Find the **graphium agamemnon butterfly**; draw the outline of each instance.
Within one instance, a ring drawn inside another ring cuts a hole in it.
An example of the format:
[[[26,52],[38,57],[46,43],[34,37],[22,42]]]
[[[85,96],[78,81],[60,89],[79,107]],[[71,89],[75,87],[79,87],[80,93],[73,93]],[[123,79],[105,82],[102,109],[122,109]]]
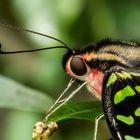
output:
[[[140,45],[135,42],[127,42],[116,40],[107,39],[100,41],[95,44],[88,45],[84,48],[80,49],[72,49],[68,48],[66,44],[56,38],[52,37],[32,31],[24,29],[26,31],[45,36],[61,42],[65,46],[59,46],[47,48],[32,50],[23,51],[5,52],[1,50],[0,51],[1,54],[7,54],[38,51],[41,50],[59,48],[65,48],[68,50],[63,59],[63,66],[66,73],[76,80],[85,82],[89,90],[95,95],[97,99],[101,100],[106,120],[111,132],[112,136],[114,140],[136,140],[140,139]]]
[[[68,52],[64,57],[63,61],[63,65],[65,69],[68,74],[76,79],[83,81],[87,81],[87,85],[90,90],[98,99],[102,101],[102,104],[106,120],[112,134],[113,139],[118,140],[124,140],[140,139],[140,73],[139,75],[140,69],[140,47],[138,43],[117,41],[115,40],[107,39],[101,41],[96,44],[92,44],[87,46],[83,49],[76,49]]]

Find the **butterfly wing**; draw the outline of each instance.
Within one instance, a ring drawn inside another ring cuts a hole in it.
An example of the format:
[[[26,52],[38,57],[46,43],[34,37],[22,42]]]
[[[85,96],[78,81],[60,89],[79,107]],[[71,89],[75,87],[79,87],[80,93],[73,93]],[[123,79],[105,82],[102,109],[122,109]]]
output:
[[[118,71],[120,72],[109,73],[105,76],[103,84],[103,89],[102,100],[104,112],[106,119],[114,140],[140,140],[140,74],[126,72],[124,71]]]

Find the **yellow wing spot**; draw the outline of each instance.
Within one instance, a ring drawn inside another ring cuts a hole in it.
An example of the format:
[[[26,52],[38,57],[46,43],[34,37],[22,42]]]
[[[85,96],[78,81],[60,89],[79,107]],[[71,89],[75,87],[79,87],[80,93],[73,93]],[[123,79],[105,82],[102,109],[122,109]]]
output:
[[[134,120],[132,116],[127,116],[121,115],[117,115],[116,118],[120,121],[126,124],[130,125],[134,124]]]
[[[138,107],[135,111],[135,115],[138,116],[140,116],[140,107]]]
[[[127,79],[132,79],[131,73],[130,75],[128,72],[124,72],[124,71],[120,73],[116,73],[122,78],[125,79],[129,78]]]
[[[129,86],[126,86],[126,87],[121,90],[120,90],[115,94],[114,99],[114,103],[117,104],[124,100],[126,97],[133,96],[135,95],[135,91]]]
[[[117,77],[115,73],[112,73],[109,78],[107,82],[107,86],[108,88],[111,84],[115,83],[116,79],[117,81]]]
[[[140,92],[140,86],[135,86],[136,91]]]
[[[137,138],[127,135],[125,136],[125,140],[140,140],[140,138]]]

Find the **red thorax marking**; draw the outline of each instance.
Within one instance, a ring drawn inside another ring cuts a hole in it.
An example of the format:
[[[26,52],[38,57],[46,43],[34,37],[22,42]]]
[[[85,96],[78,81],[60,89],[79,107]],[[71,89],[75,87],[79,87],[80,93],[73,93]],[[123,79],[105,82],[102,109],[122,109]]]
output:
[[[103,78],[104,74],[100,71],[97,69],[92,69],[91,72],[87,78],[87,80],[92,87],[101,95],[102,90]]]

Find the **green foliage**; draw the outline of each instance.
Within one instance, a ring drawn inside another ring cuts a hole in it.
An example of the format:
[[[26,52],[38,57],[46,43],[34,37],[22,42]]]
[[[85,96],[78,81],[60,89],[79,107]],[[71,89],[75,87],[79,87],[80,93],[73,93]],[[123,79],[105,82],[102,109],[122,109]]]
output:
[[[95,120],[95,116],[96,117],[102,113],[102,109],[101,104],[99,101],[95,101],[91,102],[69,102],[65,104],[59,109],[50,116],[47,118],[46,118],[48,122],[52,122],[50,121],[56,122],[63,121],[69,119],[79,119],[93,121]]]
[[[22,85],[10,79],[0,76],[0,90],[1,88],[0,97],[0,108],[5,108],[14,109],[22,111],[34,112],[43,113],[47,110],[48,110],[48,107],[51,106],[53,100],[48,96],[43,94],[42,93],[29,88]],[[79,119],[93,121],[95,120],[95,117],[102,113],[101,103],[96,101],[97,102],[69,102],[63,105],[60,109],[56,110],[53,114],[48,117],[45,117],[43,121],[47,122],[46,123],[46,125],[50,123],[48,122],[63,122],[64,120],[73,119]],[[9,135],[5,137],[8,138],[8,139],[12,137],[14,138],[14,136],[10,135],[10,132]],[[16,117],[14,114],[10,117],[14,122],[13,118],[17,118]],[[21,124],[23,122],[19,122],[21,126]],[[12,128],[14,124],[11,124]],[[24,124],[26,124],[27,120],[26,121]],[[24,114],[21,115],[24,116]],[[29,130],[28,130],[29,132],[31,131]],[[22,126],[24,129],[23,125]],[[28,134],[27,137],[28,139]]]
[[[8,78],[6,78],[2,76],[0,76],[0,90],[1,88],[0,95],[0,108],[16,109],[17,110],[24,111],[35,112],[42,113],[46,112],[46,111],[53,102],[53,99],[47,95],[44,94],[38,91],[31,89],[16,82]]]
[[[96,117],[102,113],[101,103],[99,102],[81,102],[77,103],[73,102],[68,102],[62,106],[57,110],[55,112],[48,116],[48,115],[41,121],[37,122],[34,127],[32,135],[32,140],[47,140],[53,133],[53,132],[57,130],[59,126],[56,124],[59,122],[63,123],[63,121],[71,119],[78,119],[85,120],[94,121]]]
[[[1,88],[0,97],[0,108],[5,108],[14,109],[22,111],[26,111],[33,112],[43,113],[47,111],[51,105],[52,105],[53,101],[50,97],[38,91],[31,89],[16,82],[8,78],[6,78],[2,76],[0,76],[0,90]],[[68,119],[81,119],[93,121],[95,118],[97,116],[102,113],[101,103],[96,101],[92,102],[69,102],[65,104],[57,110],[50,116],[47,119],[48,122],[52,121],[57,122],[62,121]],[[7,87],[9,88],[4,88]]]

